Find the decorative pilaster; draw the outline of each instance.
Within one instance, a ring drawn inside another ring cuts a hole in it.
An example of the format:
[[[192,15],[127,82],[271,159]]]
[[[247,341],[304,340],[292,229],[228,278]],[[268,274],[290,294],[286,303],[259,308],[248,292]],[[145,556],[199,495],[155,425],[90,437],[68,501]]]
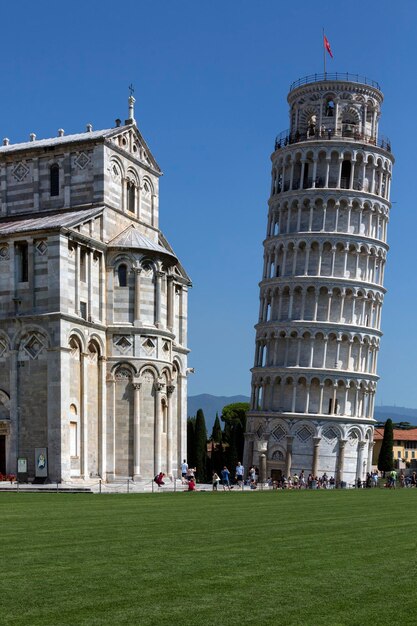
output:
[[[360,479],[362,481],[364,477],[363,476],[363,458],[364,450],[366,443],[365,441],[359,441],[358,444],[357,469],[356,467],[356,480]]]
[[[164,384],[156,381],[155,386],[155,408],[154,447],[154,473],[156,474],[161,471],[161,443],[162,421],[162,416],[161,393],[164,387]]]
[[[313,477],[316,477],[318,473],[319,448],[320,447],[321,437],[314,437],[313,440],[314,447],[313,450],[313,458],[312,471]]]
[[[171,331],[173,330],[174,322],[174,276],[170,275],[167,278],[167,328]]]
[[[292,453],[293,441],[294,437],[292,436],[287,436],[287,447],[286,454],[285,471],[285,475],[287,478],[291,475],[292,459]]]
[[[88,404],[87,391],[88,387],[87,374],[87,360],[88,356],[85,352],[80,354],[81,366],[81,411],[82,433],[82,462],[81,473],[85,480],[89,478],[88,457]]]
[[[167,385],[166,389],[168,398],[167,413],[167,472],[168,476],[172,476],[172,472],[173,460],[172,456],[173,442],[173,416],[172,397],[175,389],[175,385]]]
[[[133,454],[134,458],[133,469],[133,480],[136,480],[140,478],[140,395],[141,383],[137,382],[133,382],[132,384],[134,392],[134,449]]]

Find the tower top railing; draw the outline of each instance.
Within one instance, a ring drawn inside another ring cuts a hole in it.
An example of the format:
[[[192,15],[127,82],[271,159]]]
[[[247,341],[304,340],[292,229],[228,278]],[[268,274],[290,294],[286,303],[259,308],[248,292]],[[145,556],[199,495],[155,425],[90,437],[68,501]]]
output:
[[[346,140],[355,142],[364,143],[379,147],[391,153],[391,142],[389,138],[382,135],[374,136],[356,131],[351,124],[345,124],[342,130],[317,130],[313,133],[307,132],[298,132],[298,131],[291,133],[288,129],[277,135],[275,141],[275,151],[288,145],[301,142],[318,140],[322,141],[333,140]]]
[[[312,83],[326,81],[342,81],[358,83],[370,86],[381,91],[379,83],[364,76],[347,72],[343,73],[338,72],[334,73],[319,73],[313,74],[300,78],[292,83],[289,90],[290,92],[299,87],[305,85]]]

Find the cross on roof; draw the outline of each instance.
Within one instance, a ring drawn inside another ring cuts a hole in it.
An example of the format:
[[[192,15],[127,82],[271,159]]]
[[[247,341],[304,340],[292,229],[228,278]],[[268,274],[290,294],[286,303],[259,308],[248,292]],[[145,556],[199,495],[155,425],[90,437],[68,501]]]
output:
[[[132,96],[134,92],[134,88],[132,83],[131,83],[128,88],[129,88],[130,94]]]

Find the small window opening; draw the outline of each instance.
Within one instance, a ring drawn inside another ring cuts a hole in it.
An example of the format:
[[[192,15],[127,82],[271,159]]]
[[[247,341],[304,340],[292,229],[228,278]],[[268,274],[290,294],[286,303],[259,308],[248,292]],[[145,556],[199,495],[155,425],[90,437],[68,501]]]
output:
[[[59,196],[59,168],[58,164],[55,164],[51,166],[50,171],[50,195],[53,196]]]
[[[119,287],[127,287],[127,265],[125,264],[120,264],[117,271],[118,273],[118,281]]]
[[[128,209],[131,213],[135,211],[135,186],[133,182],[129,181],[127,183],[127,205]]]
[[[16,245],[16,258],[17,282],[28,282],[28,242],[22,242],[17,244]]]
[[[87,320],[87,303],[82,301],[80,301],[80,316],[85,320]]]
[[[78,434],[77,432],[78,426],[77,422],[70,421],[70,456],[73,457],[78,457]]]
[[[86,253],[83,249],[80,253],[80,278],[81,282],[86,282]]]

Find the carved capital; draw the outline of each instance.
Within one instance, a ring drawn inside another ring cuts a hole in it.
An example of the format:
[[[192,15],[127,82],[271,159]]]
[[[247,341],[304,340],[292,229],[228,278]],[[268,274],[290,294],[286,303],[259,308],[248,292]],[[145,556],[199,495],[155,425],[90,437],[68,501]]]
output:
[[[157,382],[156,381],[155,386],[156,391],[160,392],[164,389],[165,385],[164,383]]]
[[[168,395],[172,395],[175,389],[175,386],[173,385],[168,385],[167,387],[167,391]]]
[[[141,387],[141,383],[133,382],[132,384],[133,388],[135,391],[139,391]]]

